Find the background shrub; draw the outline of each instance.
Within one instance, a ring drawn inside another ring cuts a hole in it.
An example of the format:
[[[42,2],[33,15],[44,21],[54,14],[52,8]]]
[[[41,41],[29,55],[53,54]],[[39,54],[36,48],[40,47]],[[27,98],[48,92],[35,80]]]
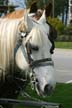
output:
[[[54,26],[58,33],[58,34],[62,34],[64,30],[65,26],[58,18],[54,18],[48,17],[48,19],[47,19],[49,23],[53,26]]]
[[[72,37],[72,24],[71,24],[67,26],[66,26],[64,30],[64,34],[69,35],[71,35]]]

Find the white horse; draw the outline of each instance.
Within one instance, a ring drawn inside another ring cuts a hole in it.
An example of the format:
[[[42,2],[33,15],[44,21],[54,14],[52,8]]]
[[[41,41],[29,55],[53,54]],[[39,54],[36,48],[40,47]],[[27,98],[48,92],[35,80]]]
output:
[[[49,27],[47,23],[46,22],[45,11],[44,11],[42,16],[41,17],[38,21],[34,21],[32,18],[32,21],[28,19],[30,17],[26,16],[25,21],[26,19],[25,23],[26,22],[28,28],[29,26],[32,27],[28,29],[31,29],[32,28],[31,32],[25,37],[27,38],[24,38],[22,44],[17,51],[16,56],[16,63],[18,67],[22,70],[28,70],[33,72],[34,74],[35,84],[35,88],[39,96],[40,95],[46,95],[44,94],[50,95],[54,89],[55,87],[56,82],[55,80],[54,73],[55,75],[54,71],[54,67],[50,51],[50,49],[52,45],[49,39],[48,40],[49,31]]]
[[[35,82],[35,88],[38,94],[40,95],[51,94],[53,90],[55,87],[56,81],[55,83],[54,72],[54,67],[51,55],[50,53],[51,43],[49,40],[47,35],[49,34],[49,27],[47,23],[46,25],[45,11],[44,11],[42,16],[39,21],[34,21],[26,14],[25,13],[24,18],[12,20],[6,19],[0,19],[0,67],[3,71],[0,72],[0,76],[2,75],[4,78],[8,73],[9,72],[4,70],[8,70],[10,64],[14,65],[14,58],[16,62],[17,67],[24,71],[28,71],[29,73],[31,70],[34,76]],[[15,46],[16,48],[17,41],[20,37],[19,34],[20,26],[21,22],[24,26],[24,34],[29,33],[24,38],[22,42],[22,44],[14,53]],[[15,52],[15,57],[14,55]]]

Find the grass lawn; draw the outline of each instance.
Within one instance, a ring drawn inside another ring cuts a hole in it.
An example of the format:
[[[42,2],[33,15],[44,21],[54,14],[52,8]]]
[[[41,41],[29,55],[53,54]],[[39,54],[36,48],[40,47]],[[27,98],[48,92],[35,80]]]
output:
[[[47,102],[56,102],[56,103],[60,103],[63,104],[63,108],[72,108],[72,84],[57,84],[56,88],[52,96],[46,97],[46,98],[43,98],[36,95],[36,93],[30,89],[29,86],[26,91],[28,91],[28,92],[32,97],[35,97],[44,101],[47,101]],[[24,99],[22,97],[19,97],[19,99]],[[17,108],[24,108],[24,107],[17,107]],[[15,107],[16,108],[16,107]],[[26,108],[26,107],[25,108]]]
[[[55,47],[58,48],[71,49],[72,49],[72,42],[55,42]]]

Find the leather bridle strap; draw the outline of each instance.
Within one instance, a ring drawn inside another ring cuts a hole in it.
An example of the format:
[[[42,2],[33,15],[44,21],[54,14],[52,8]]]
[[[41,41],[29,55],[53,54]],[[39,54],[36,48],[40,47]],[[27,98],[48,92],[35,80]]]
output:
[[[38,67],[47,66],[54,66],[54,64],[51,58],[48,58],[36,60],[31,59],[30,55],[30,51],[29,54],[28,51],[26,55],[26,53],[23,45],[22,44],[21,48],[24,55],[24,56],[29,63],[31,68],[33,69]],[[28,58],[27,57],[28,54]]]
[[[39,67],[50,66],[54,66],[54,64],[51,58],[40,59],[38,60],[33,60],[31,57],[30,49],[28,45],[26,47],[27,52],[26,54],[25,48],[22,44],[21,48],[24,56],[32,69]]]
[[[27,43],[26,47],[27,51],[28,59],[30,66],[32,69],[39,67],[50,66],[54,66],[54,64],[51,58],[46,58],[37,60],[33,60],[31,57],[31,50],[30,52],[31,47],[29,43]]]
[[[51,58],[44,58],[46,59],[41,59],[33,61],[30,63],[30,67],[33,69],[37,67],[46,66],[54,66],[54,64]]]

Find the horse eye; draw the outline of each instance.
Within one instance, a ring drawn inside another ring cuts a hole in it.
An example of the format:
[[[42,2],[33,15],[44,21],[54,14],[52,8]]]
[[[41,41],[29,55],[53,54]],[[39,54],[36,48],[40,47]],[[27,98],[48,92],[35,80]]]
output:
[[[37,46],[31,45],[31,49],[35,51],[38,51],[39,49],[39,47]]]

